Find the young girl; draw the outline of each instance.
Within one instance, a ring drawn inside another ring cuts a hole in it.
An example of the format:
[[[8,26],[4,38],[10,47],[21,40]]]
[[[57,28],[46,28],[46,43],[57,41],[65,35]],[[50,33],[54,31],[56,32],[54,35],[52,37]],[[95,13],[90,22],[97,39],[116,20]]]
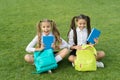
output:
[[[68,33],[68,38],[69,48],[73,51],[70,52],[70,56],[68,58],[69,61],[72,62],[73,67],[74,65],[74,61],[76,57],[76,50],[79,49],[80,50],[82,45],[89,44],[91,44],[87,42],[87,38],[89,35],[91,31],[90,18],[88,16],[84,15],[83,16],[82,14],[78,16],[74,16],[71,22],[70,29],[70,31]],[[105,55],[104,51],[97,51],[97,53],[96,60],[99,60],[105,56]],[[99,61],[95,62],[97,63],[97,67],[104,67],[104,64],[101,62],[97,62]],[[98,43],[98,39],[94,39],[95,42]]]
[[[43,41],[43,36],[47,35],[48,36],[54,36],[55,38],[53,45],[52,43],[52,48],[55,50],[59,50],[60,48],[60,51],[56,53],[56,54],[55,58],[58,63],[60,61],[67,55],[68,51],[68,47],[67,49],[68,45],[67,42],[63,39],[60,37],[60,34],[56,26],[55,22],[51,20],[46,19],[41,21],[40,21],[37,26],[37,34],[34,38],[28,45],[26,48],[26,51],[30,53],[36,51],[42,51],[44,49],[44,45],[42,41]],[[27,61],[29,63],[33,63],[34,61],[33,55],[31,54],[26,54],[24,58],[26,62]],[[37,47],[34,46],[38,45],[37,46]]]

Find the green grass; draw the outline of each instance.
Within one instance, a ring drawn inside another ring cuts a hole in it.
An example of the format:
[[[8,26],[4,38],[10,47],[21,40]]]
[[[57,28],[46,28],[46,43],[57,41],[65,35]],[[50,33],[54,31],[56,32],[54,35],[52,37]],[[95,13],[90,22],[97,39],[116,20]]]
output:
[[[119,78],[120,72],[120,61],[119,57],[120,57],[119,41],[120,37],[119,26],[120,16],[119,12],[120,12],[119,0],[85,0],[54,0],[0,0],[0,80],[120,80]],[[62,37],[66,40],[67,40],[67,34],[71,20],[72,16],[78,15],[81,13],[91,16],[91,23],[92,27],[95,27],[101,30],[102,32],[98,45],[96,45],[97,50],[103,50],[106,52],[106,56],[102,61],[104,62],[105,66],[103,69],[99,68],[94,72],[79,72],[74,70],[74,69],[68,61],[67,56],[64,60],[59,63],[59,67],[55,70],[54,70],[52,75],[46,73],[40,74],[32,74],[33,71],[35,71],[35,67],[31,65],[30,65],[24,61],[24,56],[27,52],[26,53],[25,49],[27,45],[32,39],[36,34],[36,28],[35,26],[37,21],[46,18],[55,20]]]

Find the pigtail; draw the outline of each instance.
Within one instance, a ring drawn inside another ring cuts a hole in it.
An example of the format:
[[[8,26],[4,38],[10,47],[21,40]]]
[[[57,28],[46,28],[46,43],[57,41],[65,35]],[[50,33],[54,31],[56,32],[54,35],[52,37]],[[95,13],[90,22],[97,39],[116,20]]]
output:
[[[40,26],[41,20],[37,25],[37,30],[38,40],[37,47],[40,48],[41,46],[41,30]]]
[[[76,28],[75,21],[77,20],[77,16],[74,16],[71,21],[70,29],[68,33],[68,36],[70,31],[72,28],[73,32],[74,36],[73,35],[74,43],[77,44],[77,37]]]
[[[62,40],[60,38],[60,34],[58,30],[54,21],[51,21],[52,28],[52,32],[55,37],[55,47],[57,47],[57,49],[62,42]]]
[[[86,16],[87,20],[87,25],[88,37],[91,31],[90,19],[90,17],[88,16]]]
[[[71,26],[70,24],[71,29],[76,29],[75,24],[75,19],[78,17],[74,16],[71,21]]]

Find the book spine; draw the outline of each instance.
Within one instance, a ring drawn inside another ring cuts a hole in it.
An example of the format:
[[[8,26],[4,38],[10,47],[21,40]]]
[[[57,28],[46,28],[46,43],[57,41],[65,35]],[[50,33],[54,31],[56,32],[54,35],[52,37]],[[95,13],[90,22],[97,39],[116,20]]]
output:
[[[88,41],[94,30],[94,27],[88,36],[87,41]]]

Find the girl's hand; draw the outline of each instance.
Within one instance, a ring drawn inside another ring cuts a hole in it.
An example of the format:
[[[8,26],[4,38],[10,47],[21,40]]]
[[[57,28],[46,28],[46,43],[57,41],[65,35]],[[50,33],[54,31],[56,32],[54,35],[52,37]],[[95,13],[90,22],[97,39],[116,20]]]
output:
[[[76,48],[74,49],[78,50],[82,50],[82,46],[78,45],[74,47]]]
[[[73,49],[80,50],[82,49],[82,46],[78,45],[76,46],[71,46],[70,49],[73,50]]]
[[[95,38],[94,40],[96,45],[98,42],[98,38]]]
[[[93,44],[88,44],[92,47],[95,45]]]
[[[36,48],[35,51],[42,51],[44,49],[44,45],[42,43],[40,48]]]

